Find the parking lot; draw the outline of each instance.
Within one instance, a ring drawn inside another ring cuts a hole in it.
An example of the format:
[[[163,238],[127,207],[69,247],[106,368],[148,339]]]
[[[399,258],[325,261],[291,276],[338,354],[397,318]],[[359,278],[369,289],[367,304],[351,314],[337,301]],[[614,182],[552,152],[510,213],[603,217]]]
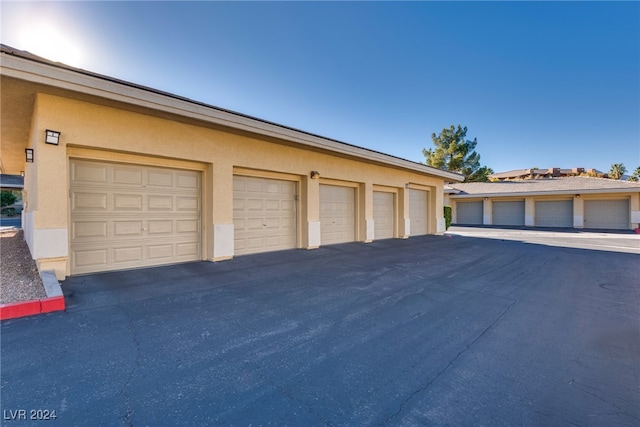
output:
[[[449,235],[337,245],[310,251],[298,250],[240,257],[221,263],[200,262],[149,269],[71,277],[62,284],[67,302],[67,311],[2,322],[1,351],[3,424],[10,425],[44,424],[11,416],[18,410],[55,411],[55,425],[293,425],[382,426],[412,425],[602,425],[635,426],[640,423],[640,251],[635,252],[640,235],[588,235],[583,249],[568,232],[554,240],[508,239],[493,232],[454,228]],[[616,251],[611,246],[628,246],[630,250]]]

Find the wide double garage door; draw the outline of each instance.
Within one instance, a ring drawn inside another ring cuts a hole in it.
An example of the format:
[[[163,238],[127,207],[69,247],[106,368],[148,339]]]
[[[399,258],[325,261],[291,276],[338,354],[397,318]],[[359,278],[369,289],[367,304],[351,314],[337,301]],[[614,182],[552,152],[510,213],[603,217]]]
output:
[[[296,215],[297,182],[291,181],[258,177],[240,176],[233,176],[233,211],[234,233],[234,254],[239,255],[296,248]]]
[[[117,163],[72,159],[70,163],[70,261],[72,274],[77,274],[200,260],[201,256],[201,172],[194,171]]]

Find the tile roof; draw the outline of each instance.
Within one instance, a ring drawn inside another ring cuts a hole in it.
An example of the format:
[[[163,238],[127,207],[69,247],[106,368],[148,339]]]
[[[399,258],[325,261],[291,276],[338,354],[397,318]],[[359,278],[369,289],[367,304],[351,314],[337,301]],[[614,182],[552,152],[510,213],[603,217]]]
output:
[[[445,188],[446,192],[453,193],[452,197],[465,197],[497,195],[519,195],[592,193],[601,193],[640,192],[640,183],[600,178],[578,176],[576,177],[568,177],[495,182],[450,184]]]

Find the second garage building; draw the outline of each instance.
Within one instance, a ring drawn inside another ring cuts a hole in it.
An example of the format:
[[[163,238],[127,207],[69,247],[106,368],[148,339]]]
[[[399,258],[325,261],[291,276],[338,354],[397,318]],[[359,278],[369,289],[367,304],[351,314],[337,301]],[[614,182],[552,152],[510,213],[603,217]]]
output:
[[[445,189],[445,203],[452,207],[452,223],[456,225],[477,225],[576,228],[614,230],[626,230],[638,228],[640,221],[640,183],[584,176],[565,177],[480,183],[462,183],[448,185]]]

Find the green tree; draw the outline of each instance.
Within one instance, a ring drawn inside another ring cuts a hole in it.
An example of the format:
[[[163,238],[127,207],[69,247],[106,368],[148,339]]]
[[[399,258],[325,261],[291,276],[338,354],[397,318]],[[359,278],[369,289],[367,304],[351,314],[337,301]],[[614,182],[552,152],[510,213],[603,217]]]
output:
[[[11,191],[1,191],[0,194],[0,202],[1,208],[12,205],[16,202],[17,198]]]
[[[631,181],[637,182],[640,181],[640,166],[636,168],[629,179]]]
[[[611,166],[608,174],[609,178],[618,180],[622,178],[622,177],[626,172],[626,168],[623,163],[618,163],[616,164],[612,164]]]
[[[475,150],[477,143],[477,139],[472,140],[466,140],[467,127],[457,126],[452,125],[448,128],[444,128],[438,136],[434,132],[431,137],[435,148],[423,149],[423,155],[425,156],[427,165],[446,170],[459,173],[465,176],[465,182],[487,182],[488,176],[494,171],[490,168],[480,166],[480,156]]]

